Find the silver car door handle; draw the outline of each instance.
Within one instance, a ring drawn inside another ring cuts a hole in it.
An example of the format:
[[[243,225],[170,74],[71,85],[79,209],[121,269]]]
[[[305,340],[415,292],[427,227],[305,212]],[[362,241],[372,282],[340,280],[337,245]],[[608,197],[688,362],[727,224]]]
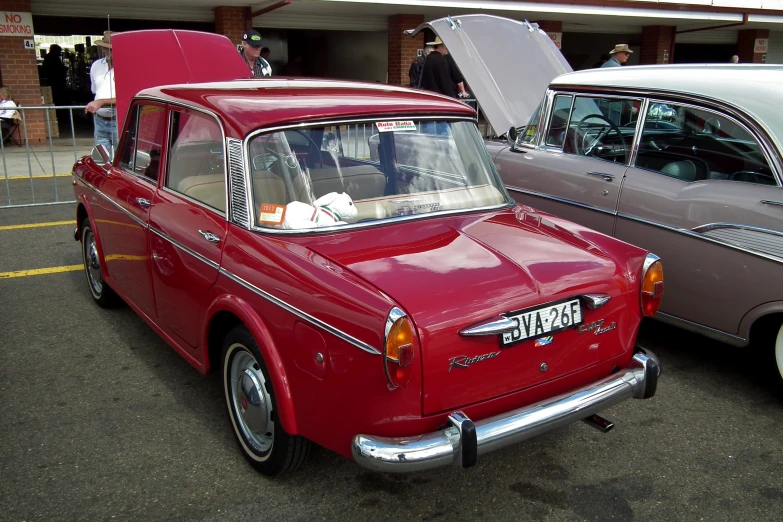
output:
[[[761,203],[764,204],[772,205],[777,206],[783,206],[783,202],[772,201],[766,200],[762,200]]]
[[[151,202],[148,200],[140,197],[135,199],[138,205],[142,207],[147,208],[151,206]]]
[[[220,237],[208,231],[201,230],[197,231],[209,242],[218,243],[222,240]]]
[[[608,182],[612,182],[614,179],[614,175],[598,172],[588,172],[587,175],[595,176],[603,178],[604,180]]]

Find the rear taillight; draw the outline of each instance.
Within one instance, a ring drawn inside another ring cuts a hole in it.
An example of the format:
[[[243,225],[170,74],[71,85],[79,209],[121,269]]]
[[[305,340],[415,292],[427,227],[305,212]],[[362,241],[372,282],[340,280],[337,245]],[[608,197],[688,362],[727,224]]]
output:
[[[404,312],[397,308],[393,308],[388,315],[386,325],[384,351],[383,355],[385,372],[390,385],[395,388],[400,387],[405,387],[408,383],[413,366],[413,362],[415,357],[414,334],[412,326]]]
[[[663,295],[664,285],[664,278],[662,265],[659,258],[653,254],[647,254],[643,265],[641,291],[641,309],[644,316],[653,316],[658,310]]]

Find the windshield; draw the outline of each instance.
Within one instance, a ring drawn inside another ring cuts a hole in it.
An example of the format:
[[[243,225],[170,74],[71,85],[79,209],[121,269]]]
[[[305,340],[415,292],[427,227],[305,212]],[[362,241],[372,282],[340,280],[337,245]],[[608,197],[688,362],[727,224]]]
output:
[[[465,121],[430,121],[396,120],[290,129],[257,135],[249,141],[248,150],[252,172],[252,190],[256,225],[281,229],[303,229],[375,221],[393,217],[432,213],[439,211],[468,210],[507,204],[509,200],[500,182],[474,123]]]

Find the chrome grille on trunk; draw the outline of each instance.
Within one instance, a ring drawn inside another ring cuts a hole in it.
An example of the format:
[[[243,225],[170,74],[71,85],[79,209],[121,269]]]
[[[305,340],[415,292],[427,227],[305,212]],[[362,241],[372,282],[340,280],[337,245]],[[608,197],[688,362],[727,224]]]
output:
[[[227,138],[230,197],[230,220],[235,223],[248,229],[250,220],[249,216],[244,161],[241,140]]]

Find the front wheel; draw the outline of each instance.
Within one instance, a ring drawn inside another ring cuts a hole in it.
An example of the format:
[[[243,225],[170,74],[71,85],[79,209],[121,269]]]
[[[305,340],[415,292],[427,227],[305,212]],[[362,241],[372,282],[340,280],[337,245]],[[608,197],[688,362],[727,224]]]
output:
[[[91,226],[89,218],[85,218],[82,223],[81,232],[82,253],[86,276],[89,288],[94,301],[101,307],[108,308],[116,305],[120,301],[117,295],[106,283],[102,277],[100,259],[95,236]]]
[[[238,326],[231,331],[223,341],[222,370],[225,396],[230,420],[243,454],[258,471],[269,476],[279,475],[296,469],[305,461],[309,453],[310,442],[302,437],[289,435],[283,428],[278,416],[274,391],[268,369],[262,358],[258,344],[245,326]]]

